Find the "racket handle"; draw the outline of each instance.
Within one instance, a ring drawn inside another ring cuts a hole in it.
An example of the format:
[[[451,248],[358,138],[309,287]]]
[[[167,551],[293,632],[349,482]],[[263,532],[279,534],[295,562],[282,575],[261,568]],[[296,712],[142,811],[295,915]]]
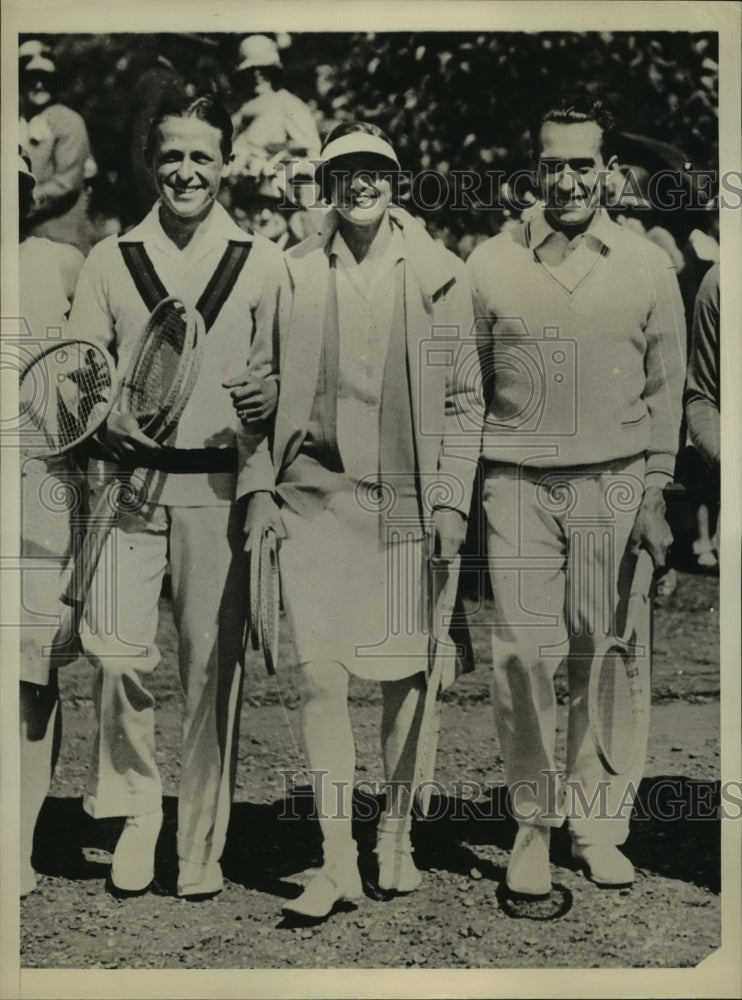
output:
[[[117,520],[117,512],[113,503],[113,490],[117,488],[118,484],[102,492],[90,516],[86,532],[79,550],[75,556],[67,585],[60,598],[63,604],[71,608],[78,624],[107,538]]]
[[[654,563],[647,549],[641,548],[638,553],[630,587],[626,621],[623,633],[624,641],[630,641],[637,624],[638,617],[649,597],[649,593],[654,573]]]

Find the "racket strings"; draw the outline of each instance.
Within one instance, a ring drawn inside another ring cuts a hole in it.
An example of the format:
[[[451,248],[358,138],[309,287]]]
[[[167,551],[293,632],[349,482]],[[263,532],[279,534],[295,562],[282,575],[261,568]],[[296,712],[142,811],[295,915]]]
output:
[[[187,377],[196,353],[191,327],[184,308],[175,302],[167,302],[155,312],[145,333],[131,376],[125,380],[122,402],[124,410],[148,417],[141,427],[145,432],[157,439],[166,437],[179,418],[193,386],[193,380]]]
[[[105,410],[110,400],[113,387],[111,371],[103,355],[92,346],[88,346],[83,354],[74,346],[58,348],[36,359],[23,374],[20,387],[20,412],[47,438],[45,443],[56,450],[67,449],[85,437],[90,427],[100,422],[96,419],[102,406]]]
[[[167,311],[162,321],[157,323],[144,345],[132,378],[126,384],[132,411],[148,412],[153,409],[159,409],[166,404],[179,378],[179,373],[186,340],[186,323],[182,314],[173,309]]]

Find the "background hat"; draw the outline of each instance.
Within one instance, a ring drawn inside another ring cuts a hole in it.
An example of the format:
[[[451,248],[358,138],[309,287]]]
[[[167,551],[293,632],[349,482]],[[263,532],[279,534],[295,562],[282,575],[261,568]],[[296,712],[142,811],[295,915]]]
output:
[[[25,42],[19,46],[18,57],[21,64],[19,69],[23,72],[42,72],[52,74],[56,73],[56,66],[53,60],[51,49],[44,43],[36,39]]]
[[[278,47],[275,41],[264,35],[253,35],[245,37],[240,45],[239,52],[240,62],[236,70],[241,71],[252,67],[281,66],[281,62]]]

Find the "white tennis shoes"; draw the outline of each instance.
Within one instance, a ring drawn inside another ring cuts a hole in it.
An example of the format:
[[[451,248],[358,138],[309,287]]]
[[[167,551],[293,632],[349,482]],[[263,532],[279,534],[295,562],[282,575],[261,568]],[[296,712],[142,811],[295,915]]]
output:
[[[138,895],[147,891],[152,885],[154,878],[155,851],[163,819],[162,810],[152,812],[128,818],[114,852],[110,875],[111,887],[116,895]],[[199,864],[180,860],[176,894],[181,898],[204,899],[215,895],[223,889],[223,875],[218,861]]]
[[[520,823],[511,854],[506,876],[506,883],[509,890],[518,896],[547,897],[552,887],[549,859],[550,827],[524,823]],[[619,888],[632,884],[635,877],[633,865],[614,844],[582,844],[572,843],[572,856],[591,881],[604,888]]]

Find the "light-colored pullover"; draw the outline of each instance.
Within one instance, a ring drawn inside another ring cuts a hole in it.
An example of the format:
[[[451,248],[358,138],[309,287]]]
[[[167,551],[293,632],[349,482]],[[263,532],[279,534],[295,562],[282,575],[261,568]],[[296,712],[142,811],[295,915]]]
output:
[[[586,232],[572,240],[552,228],[542,210],[536,210],[523,226],[499,235],[477,247],[467,261],[484,372],[486,409],[482,454],[486,460],[540,467],[572,468],[645,454],[647,459],[646,486],[664,486],[672,479],[678,443],[685,369],[685,325],[683,307],[675,271],[664,250],[613,222],[599,209]]]

